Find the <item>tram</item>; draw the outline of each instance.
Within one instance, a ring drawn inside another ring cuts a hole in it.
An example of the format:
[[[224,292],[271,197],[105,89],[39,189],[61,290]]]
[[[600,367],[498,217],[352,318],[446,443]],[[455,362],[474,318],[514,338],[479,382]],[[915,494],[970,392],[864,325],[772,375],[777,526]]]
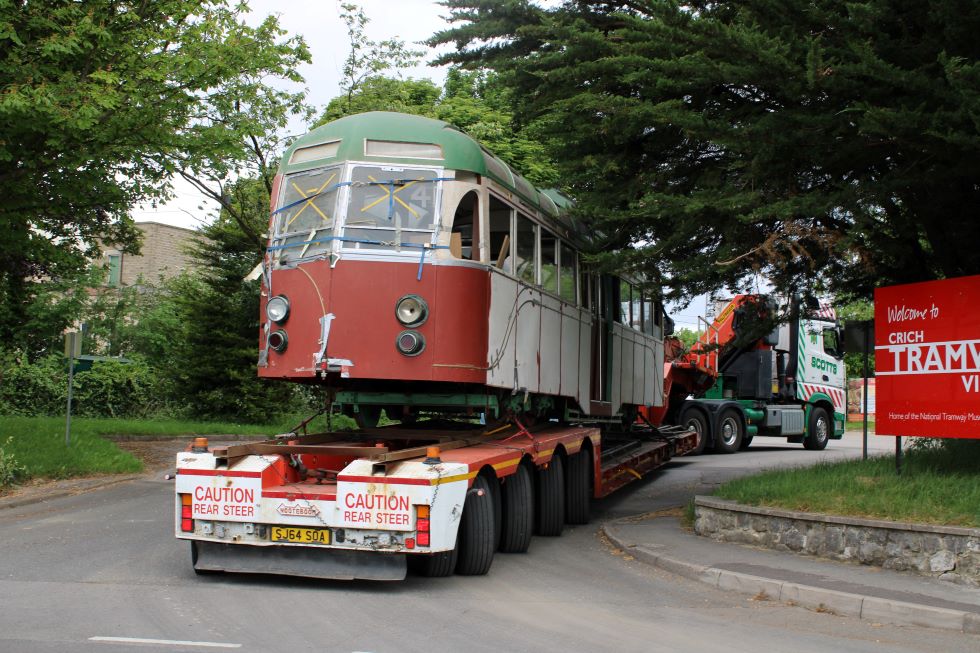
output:
[[[347,116],[317,128],[297,140],[284,154],[274,185],[268,246],[263,266],[258,370],[260,377],[326,385],[331,402],[354,415],[362,426],[375,426],[383,409],[392,420],[411,421],[425,413],[525,419],[632,422],[638,406],[663,406],[664,316],[662,306],[627,278],[591,270],[582,260],[591,245],[588,232],[568,216],[569,200],[557,192],[539,190],[471,138],[446,122],[387,111]]]

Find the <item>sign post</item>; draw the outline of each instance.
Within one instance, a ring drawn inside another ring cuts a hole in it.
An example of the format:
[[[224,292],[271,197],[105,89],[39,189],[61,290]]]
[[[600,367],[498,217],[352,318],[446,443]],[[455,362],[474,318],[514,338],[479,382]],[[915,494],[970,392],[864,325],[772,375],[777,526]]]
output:
[[[66,340],[65,346],[68,363],[68,380],[67,397],[66,420],[65,443],[66,447],[70,447],[70,440],[71,418],[73,394],[73,379],[76,356],[80,355],[81,345],[81,340],[80,333],[76,331],[70,331],[65,334]]]
[[[880,288],[875,293],[876,433],[896,437],[896,470],[901,471],[901,436],[964,438],[980,439],[980,275]]]

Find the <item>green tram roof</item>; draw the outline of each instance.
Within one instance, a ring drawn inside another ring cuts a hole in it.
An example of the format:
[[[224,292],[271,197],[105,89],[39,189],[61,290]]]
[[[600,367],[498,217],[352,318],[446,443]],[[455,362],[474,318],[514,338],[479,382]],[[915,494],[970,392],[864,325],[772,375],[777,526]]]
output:
[[[572,204],[571,200],[554,190],[540,191],[473,139],[449,123],[415,115],[391,112],[368,112],[344,117],[318,127],[295,141],[284,153],[281,166],[284,173],[307,170],[337,161],[353,160],[388,164],[440,165],[446,169],[467,171],[491,178],[549,217],[557,220]],[[397,155],[375,156],[365,152],[368,141],[380,141],[385,143],[435,145],[441,149],[441,156],[412,157]],[[291,163],[296,151],[311,147],[309,157],[317,157]],[[335,147],[326,147],[321,154],[312,149],[317,146],[336,143]]]

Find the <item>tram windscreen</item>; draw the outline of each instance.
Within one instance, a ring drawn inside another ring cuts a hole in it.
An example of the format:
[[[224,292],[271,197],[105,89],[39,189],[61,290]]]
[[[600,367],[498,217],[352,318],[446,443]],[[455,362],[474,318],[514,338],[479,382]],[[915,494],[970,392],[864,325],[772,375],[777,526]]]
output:
[[[431,241],[436,219],[437,172],[433,170],[401,169],[388,167],[358,166],[352,170],[350,200],[345,220],[343,238],[344,248],[391,249],[397,246],[420,246]]]
[[[331,167],[289,175],[286,180],[275,225],[275,243],[282,258],[304,258],[328,251],[334,230],[338,191],[341,174],[341,167]]]

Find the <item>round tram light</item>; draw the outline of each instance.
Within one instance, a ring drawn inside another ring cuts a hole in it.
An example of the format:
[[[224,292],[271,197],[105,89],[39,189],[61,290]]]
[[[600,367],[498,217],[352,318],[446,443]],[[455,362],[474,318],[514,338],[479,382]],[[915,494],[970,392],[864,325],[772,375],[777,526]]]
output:
[[[424,323],[428,316],[428,307],[424,299],[417,295],[410,294],[402,297],[396,302],[396,307],[395,314],[399,322],[405,326],[410,328],[417,327]]]
[[[279,329],[270,333],[268,340],[269,347],[275,351],[281,353],[286,350],[288,343],[288,337],[286,331]]]
[[[425,346],[425,341],[422,335],[416,331],[407,330],[401,332],[396,339],[396,347],[403,355],[410,356],[416,356],[424,350]]]
[[[288,319],[290,309],[288,299],[282,295],[277,295],[269,300],[266,306],[266,313],[269,320],[279,324],[283,323]]]

